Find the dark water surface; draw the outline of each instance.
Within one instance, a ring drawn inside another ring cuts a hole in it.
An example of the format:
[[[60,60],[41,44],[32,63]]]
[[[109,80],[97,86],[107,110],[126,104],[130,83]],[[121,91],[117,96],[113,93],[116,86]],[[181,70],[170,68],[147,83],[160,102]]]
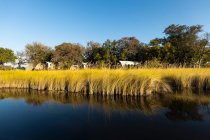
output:
[[[210,140],[210,97],[202,95],[193,95],[189,94],[168,96],[159,96],[143,98],[137,97],[100,96],[66,95],[62,93],[45,93],[18,91],[0,91],[0,140],[69,140],[86,139],[105,140],[148,139],[189,140]]]

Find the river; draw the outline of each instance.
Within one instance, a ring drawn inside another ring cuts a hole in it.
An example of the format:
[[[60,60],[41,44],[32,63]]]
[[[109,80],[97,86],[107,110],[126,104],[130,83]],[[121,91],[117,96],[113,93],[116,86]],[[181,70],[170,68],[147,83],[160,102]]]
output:
[[[106,96],[98,95],[99,96],[90,95],[92,96],[75,94],[55,93],[46,93],[33,91],[31,92],[24,90],[0,90],[0,140],[68,140],[70,139],[75,140],[79,139],[94,140],[111,140],[152,139],[189,140],[210,140],[210,97],[206,95],[188,93],[162,96],[138,97]]]

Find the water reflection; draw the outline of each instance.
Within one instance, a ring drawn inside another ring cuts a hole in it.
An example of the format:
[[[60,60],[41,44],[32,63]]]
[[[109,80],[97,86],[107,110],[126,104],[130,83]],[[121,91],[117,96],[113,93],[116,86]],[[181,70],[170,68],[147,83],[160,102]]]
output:
[[[199,121],[203,120],[203,116],[199,113],[199,106],[196,102],[192,101],[183,102],[183,100],[172,100],[168,107],[169,109],[169,110],[166,114],[167,118],[171,120],[199,120]]]
[[[183,94],[179,94],[163,96],[138,97],[134,97],[112,96],[96,96],[92,95],[90,96],[86,95],[72,94],[68,94],[60,92],[42,92],[22,90],[0,90],[0,99],[2,100],[6,98],[19,99],[23,99],[28,104],[36,106],[40,106],[47,102],[57,102],[63,104],[70,104],[76,107],[81,105],[86,104],[93,108],[102,108],[108,115],[114,111],[118,111],[123,112],[131,111],[144,113],[144,115],[154,115],[163,109],[166,109],[165,114],[168,120],[175,121],[188,121],[186,120],[202,121],[205,114],[209,114],[210,110],[209,109],[210,97],[202,94],[198,95],[188,94],[190,93]]]

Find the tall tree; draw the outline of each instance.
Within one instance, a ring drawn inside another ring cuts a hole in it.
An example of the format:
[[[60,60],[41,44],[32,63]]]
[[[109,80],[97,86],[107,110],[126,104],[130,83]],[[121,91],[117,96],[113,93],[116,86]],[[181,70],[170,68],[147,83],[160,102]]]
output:
[[[161,61],[162,63],[175,64],[176,62],[176,50],[177,52],[176,48],[177,47],[175,47],[169,42],[163,42],[163,45],[161,51]]]
[[[139,48],[142,47],[139,40],[134,37],[127,37],[123,38],[117,41],[117,45],[116,43],[118,50],[118,57],[123,60],[136,61],[138,53]]]
[[[16,56],[15,56],[13,51],[11,49],[5,48],[0,48],[0,65],[3,65],[4,63],[11,62],[15,62]]]
[[[149,49],[150,49],[148,45],[144,44],[146,45],[144,45],[138,49],[138,52],[136,61],[143,63],[142,64],[149,60]]]
[[[29,62],[31,62],[35,67],[38,63],[42,63],[45,64],[46,62],[51,60],[52,54],[52,49],[49,47],[40,43],[36,42],[34,42],[34,43],[26,45],[25,50],[25,52],[28,58],[29,58]]]
[[[170,42],[169,43],[176,48],[176,63],[183,64],[181,65],[187,64],[191,64],[194,56],[194,48],[196,48],[199,41],[199,37],[198,34],[202,32],[202,26],[200,25],[191,26],[183,25],[175,25],[173,24],[171,25],[165,29],[164,33],[166,34],[166,42]]]
[[[100,45],[102,44],[95,42],[91,41],[87,43],[87,46],[85,50],[85,60],[92,63],[96,64],[97,62],[101,60],[102,56],[101,55],[103,54],[100,54],[102,46]]]
[[[110,67],[112,65],[116,65],[118,60],[117,54],[116,41],[113,41],[107,40],[101,45],[96,42],[89,42],[86,49],[86,55],[87,61],[91,62],[100,66],[101,67],[105,66]]]
[[[150,41],[150,46],[148,55],[148,59],[150,59],[150,60],[154,59],[154,58],[162,63],[174,64],[175,62],[176,49],[175,48],[171,43],[166,41],[166,39],[163,39],[157,38]]]
[[[58,67],[58,65],[63,69],[67,69],[71,67],[72,65],[81,64],[83,60],[83,55],[84,49],[80,44],[64,43],[55,47],[55,51],[54,51],[52,60]]]
[[[193,49],[194,53],[193,62],[198,65],[199,69],[201,67],[202,63],[204,63],[205,60],[208,61],[210,60],[209,58],[210,52],[209,48],[210,46],[209,42],[210,38],[210,34],[208,33],[207,33],[200,39],[199,39],[196,45]]]
[[[150,45],[148,55],[148,59],[151,60],[155,59],[159,61],[161,60],[161,47],[162,49],[161,43],[161,39],[156,39],[158,38],[154,39],[150,41]]]

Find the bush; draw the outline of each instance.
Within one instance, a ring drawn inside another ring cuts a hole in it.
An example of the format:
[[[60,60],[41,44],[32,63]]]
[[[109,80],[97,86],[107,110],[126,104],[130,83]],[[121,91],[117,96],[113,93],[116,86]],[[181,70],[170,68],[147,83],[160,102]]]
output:
[[[0,70],[12,70],[15,69],[10,66],[6,66],[0,65]]]
[[[15,69],[21,70],[25,70],[25,68],[23,67],[18,67]]]
[[[156,59],[154,59],[152,60],[147,61],[144,63],[144,67],[149,68],[160,68],[164,66]]]

